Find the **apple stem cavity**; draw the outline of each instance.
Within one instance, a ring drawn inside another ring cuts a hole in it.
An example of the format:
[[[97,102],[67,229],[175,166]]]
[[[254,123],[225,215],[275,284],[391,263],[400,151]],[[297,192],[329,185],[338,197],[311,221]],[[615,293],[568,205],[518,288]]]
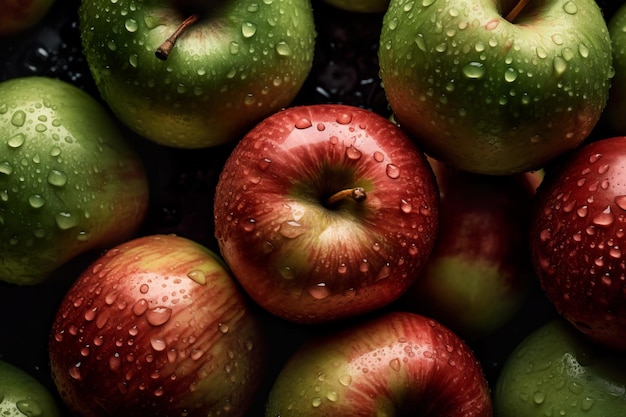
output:
[[[508,22],[513,22],[527,5],[530,3],[530,0],[519,0],[512,10],[509,11],[505,18]]]
[[[351,199],[357,202],[361,202],[365,200],[367,196],[366,193],[365,188],[361,187],[355,187],[342,190],[335,193],[329,197],[326,203],[328,207],[330,207],[343,200],[347,199]]]
[[[199,14],[192,14],[181,23],[173,34],[164,41],[157,49],[155,53],[157,58],[164,61],[168,59],[169,55],[170,54],[178,39],[189,27],[199,20]]]

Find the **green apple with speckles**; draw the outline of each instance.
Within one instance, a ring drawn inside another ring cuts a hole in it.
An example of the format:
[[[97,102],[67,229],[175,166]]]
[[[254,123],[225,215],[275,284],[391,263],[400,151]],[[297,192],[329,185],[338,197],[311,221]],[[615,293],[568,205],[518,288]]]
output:
[[[232,142],[264,117],[290,104],[301,88],[312,66],[316,33],[310,0],[275,0],[271,1],[239,0],[215,2],[208,8],[200,2],[156,0],[103,2],[99,0],[86,0],[81,3],[79,14],[84,53],[100,94],[120,120],[139,135],[163,145],[180,148],[204,148]]]
[[[506,360],[494,388],[494,407],[496,416],[505,417],[567,416],[572,417],[600,416],[605,417],[622,417],[626,408],[626,356],[594,344],[562,318],[558,318],[544,324],[529,335],[517,346]]]
[[[24,285],[33,285],[46,281],[56,269],[80,254],[124,240],[134,233],[144,219],[148,204],[148,181],[143,162],[115,118],[94,98],[83,91],[63,81],[45,77],[23,77],[0,82],[0,281]]]
[[[392,0],[384,17],[379,49],[380,73],[387,97],[397,122],[408,131],[428,154],[456,168],[477,173],[503,175],[538,169],[564,152],[580,145],[591,133],[606,106],[612,74],[612,48],[607,25],[595,0],[429,0],[418,2],[410,0]]]
[[[0,360],[0,415],[4,417],[22,417],[26,416],[49,417],[60,417],[61,413],[57,403],[50,390],[25,370],[10,363],[4,360]]]

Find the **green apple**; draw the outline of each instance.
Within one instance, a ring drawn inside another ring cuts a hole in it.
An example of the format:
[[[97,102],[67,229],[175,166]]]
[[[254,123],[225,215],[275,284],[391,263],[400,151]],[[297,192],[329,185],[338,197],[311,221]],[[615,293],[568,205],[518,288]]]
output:
[[[0,37],[6,37],[20,34],[37,25],[46,15],[56,0],[2,0],[0,3]]]
[[[595,0],[528,0],[524,1],[466,0],[392,0],[384,17],[379,50],[380,74],[390,106],[398,123],[411,133],[428,154],[456,168],[483,174],[510,174],[540,168],[560,154],[579,145],[591,133],[606,105],[613,71],[611,42],[606,23]]]
[[[79,254],[123,240],[135,232],[145,216],[148,203],[148,182],[143,162],[135,151],[110,113],[89,94],[65,82],[50,78],[33,76],[6,80],[0,86],[0,280],[17,284],[31,285],[42,282],[56,269]]]
[[[626,356],[595,345],[562,318],[557,318],[541,326],[523,340],[514,350],[506,360],[494,390],[494,414],[499,417],[526,417],[551,416],[586,417],[590,416],[613,417],[623,417],[626,409]]]
[[[309,0],[278,0],[268,1],[244,0],[222,1],[209,8],[193,1],[177,2],[158,0],[103,2],[99,0],[86,0],[81,3],[79,13],[84,53],[100,94],[120,120],[140,135],[157,143],[180,148],[199,148],[219,145],[233,141],[264,117],[290,104],[301,88],[312,66],[316,36],[312,7]]]
[[[51,392],[38,380],[23,369],[16,366],[4,360],[0,360],[0,415],[4,417],[60,417],[61,415],[58,405]]]
[[[386,11],[389,4],[389,0],[317,0],[322,1],[337,8],[351,12],[366,13],[382,13]]]
[[[606,111],[607,120],[611,129],[613,129],[615,134],[620,135],[626,134],[626,119],[624,116],[626,113],[626,3],[615,12],[609,21],[608,27],[612,42],[613,60],[613,64],[615,71],[615,75],[613,79]]]

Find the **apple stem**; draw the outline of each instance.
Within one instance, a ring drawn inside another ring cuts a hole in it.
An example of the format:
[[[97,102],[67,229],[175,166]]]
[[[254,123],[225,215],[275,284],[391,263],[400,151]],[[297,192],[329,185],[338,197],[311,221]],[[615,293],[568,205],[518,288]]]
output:
[[[181,23],[174,33],[163,42],[157,49],[155,53],[156,57],[162,60],[167,60],[174,46],[178,39],[186,29],[196,22],[199,18],[199,14],[192,14]]]
[[[367,196],[366,195],[365,188],[361,187],[351,188],[342,190],[337,192],[329,197],[327,201],[327,206],[331,206],[342,200],[349,198],[357,202],[361,202],[365,200]]]
[[[505,19],[510,22],[513,22],[524,8],[529,4],[530,0],[519,0],[519,1],[515,6],[507,15]]]

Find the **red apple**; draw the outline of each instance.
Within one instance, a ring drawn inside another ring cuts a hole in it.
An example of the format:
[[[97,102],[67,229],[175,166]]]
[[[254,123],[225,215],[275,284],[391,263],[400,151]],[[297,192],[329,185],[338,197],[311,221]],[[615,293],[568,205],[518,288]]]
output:
[[[614,137],[590,143],[581,148],[566,155],[560,162],[546,171],[546,176],[538,189],[531,221],[530,243],[533,263],[548,297],[554,304],[558,312],[594,341],[619,350],[626,350],[626,150],[626,137]]]
[[[52,327],[49,346],[52,375],[62,398],[73,412],[82,417],[171,416],[244,415],[259,385],[266,355],[261,326],[251,312],[243,295],[221,261],[208,249],[190,240],[172,235],[154,235],[135,239],[112,248],[85,270],[66,295],[59,308]]]
[[[481,367],[473,353],[463,341],[447,328],[429,318],[411,313],[392,312],[303,344],[288,360],[278,376],[270,393],[265,417],[350,416],[400,416],[417,415],[427,417],[492,417],[492,406],[490,392]]]
[[[261,122],[240,141],[226,162],[218,182],[214,201],[215,233],[223,256],[235,276],[253,299],[271,313],[295,322],[316,323],[349,317],[379,308],[396,299],[414,282],[434,246],[438,221],[438,192],[433,173],[425,157],[396,125],[374,112],[346,105],[326,104],[294,107],[279,112]]]
[[[525,301],[529,286],[534,279],[527,248],[528,214],[532,194],[526,176],[490,176],[474,174],[449,168],[431,159],[440,190],[440,225],[437,243],[421,276],[402,298],[402,304],[404,308],[436,319],[467,340],[476,340],[487,336],[508,322]]]

